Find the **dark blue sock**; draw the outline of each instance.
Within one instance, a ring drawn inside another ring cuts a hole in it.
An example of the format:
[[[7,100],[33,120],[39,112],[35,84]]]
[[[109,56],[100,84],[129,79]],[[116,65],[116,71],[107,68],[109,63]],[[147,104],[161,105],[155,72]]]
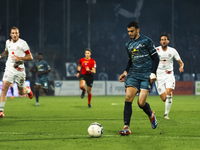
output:
[[[11,87],[11,92],[13,97],[14,93],[12,92],[14,92],[13,87]]]
[[[143,109],[144,112],[150,117],[151,117],[152,113],[150,106],[147,102],[146,102],[144,106],[138,106],[142,109]]]
[[[36,102],[39,102],[39,91],[35,91]]]
[[[128,125],[129,127],[131,118],[132,112],[132,102],[125,102],[124,111],[124,125]]]

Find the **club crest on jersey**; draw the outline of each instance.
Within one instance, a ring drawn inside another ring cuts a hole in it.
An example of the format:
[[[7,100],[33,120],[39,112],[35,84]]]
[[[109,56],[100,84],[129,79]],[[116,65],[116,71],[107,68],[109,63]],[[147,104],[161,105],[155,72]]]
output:
[[[87,65],[87,63],[84,64]]]

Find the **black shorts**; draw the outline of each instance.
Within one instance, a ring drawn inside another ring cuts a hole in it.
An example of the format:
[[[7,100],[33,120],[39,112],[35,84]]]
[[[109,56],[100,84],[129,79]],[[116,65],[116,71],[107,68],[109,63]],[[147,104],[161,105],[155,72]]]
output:
[[[79,77],[79,80],[85,80],[87,85],[87,86],[92,87],[93,83],[94,78],[93,80],[93,74],[89,74],[83,75],[82,73]]]

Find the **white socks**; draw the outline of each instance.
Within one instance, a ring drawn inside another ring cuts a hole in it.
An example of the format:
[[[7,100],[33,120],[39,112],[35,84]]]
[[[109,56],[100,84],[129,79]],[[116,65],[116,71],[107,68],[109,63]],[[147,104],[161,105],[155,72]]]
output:
[[[172,96],[168,95],[166,95],[165,108],[165,115],[168,115],[169,112],[172,104]]]
[[[0,111],[4,112],[2,111],[4,111],[5,102],[0,102]]]

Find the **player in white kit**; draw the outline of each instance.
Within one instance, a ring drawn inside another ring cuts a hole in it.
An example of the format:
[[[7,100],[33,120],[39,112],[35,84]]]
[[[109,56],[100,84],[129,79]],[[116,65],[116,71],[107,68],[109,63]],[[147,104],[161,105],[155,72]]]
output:
[[[162,45],[156,48],[159,56],[160,60],[157,70],[157,79],[155,83],[156,83],[157,90],[160,97],[165,103],[165,112],[164,117],[165,119],[169,119],[168,115],[171,107],[172,103],[173,90],[175,89],[175,80],[173,68],[173,59],[177,60],[177,61],[179,64],[179,69],[180,73],[184,71],[183,66],[184,68],[184,64],[181,59],[177,51],[173,48],[168,46],[168,45],[170,38],[169,34],[165,33],[160,36],[160,44]]]
[[[0,53],[0,58],[1,58],[8,55],[8,60],[7,58],[6,65],[4,75],[2,80],[3,80],[2,90],[1,94],[0,113],[0,117],[4,117],[4,112],[3,114],[6,99],[6,95],[9,87],[12,83],[16,82],[18,86],[19,94],[21,95],[28,94],[29,98],[31,99],[33,98],[33,94],[30,88],[31,87],[25,87],[25,80],[26,76],[25,71],[24,61],[31,61],[33,58],[31,53],[29,49],[29,47],[25,41],[19,38],[19,29],[16,27],[12,27],[11,30],[10,37],[11,35],[11,40],[7,40],[6,43],[5,51],[1,54]]]

